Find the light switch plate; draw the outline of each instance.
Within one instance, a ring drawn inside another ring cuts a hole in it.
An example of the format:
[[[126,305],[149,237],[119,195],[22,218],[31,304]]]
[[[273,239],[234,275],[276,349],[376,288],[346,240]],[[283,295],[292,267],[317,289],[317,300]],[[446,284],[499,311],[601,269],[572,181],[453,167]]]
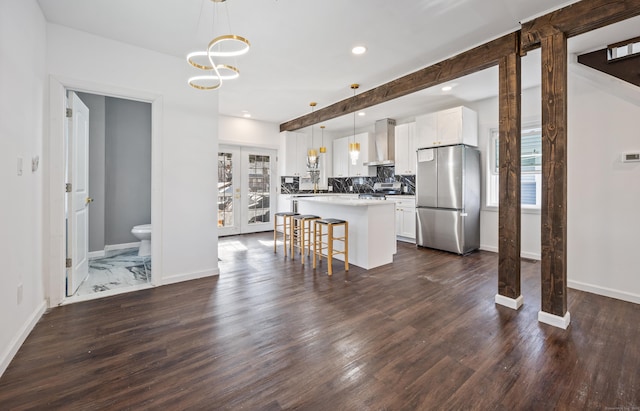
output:
[[[18,176],[22,176],[23,170],[23,159],[22,157],[18,157],[17,160],[17,174]]]

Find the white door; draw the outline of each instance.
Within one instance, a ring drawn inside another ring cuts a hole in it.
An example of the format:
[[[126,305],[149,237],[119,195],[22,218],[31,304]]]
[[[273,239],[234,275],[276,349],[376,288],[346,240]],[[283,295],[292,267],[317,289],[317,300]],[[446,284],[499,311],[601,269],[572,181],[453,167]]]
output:
[[[69,262],[67,270],[67,296],[73,295],[88,274],[88,206],[92,200],[88,196],[88,179],[89,110],[74,92],[69,92],[67,106],[71,111],[71,117],[67,116],[67,160],[67,182],[68,186],[67,193],[67,258]]]
[[[218,207],[218,236],[240,234],[241,214],[237,211],[240,210],[241,187],[240,170],[240,150],[238,147],[220,146],[218,156],[218,199],[217,203]]]
[[[244,147],[220,146],[218,157],[218,218],[219,236],[273,230],[273,211],[272,205],[276,197],[275,167],[276,151],[270,150]]]

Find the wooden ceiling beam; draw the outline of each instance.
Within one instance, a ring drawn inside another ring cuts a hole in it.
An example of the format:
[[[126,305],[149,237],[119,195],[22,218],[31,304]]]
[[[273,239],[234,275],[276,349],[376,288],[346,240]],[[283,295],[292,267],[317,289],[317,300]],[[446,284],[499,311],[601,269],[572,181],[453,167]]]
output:
[[[521,49],[522,54],[539,47],[542,38],[549,37],[555,33],[562,32],[567,38],[575,36],[640,15],[640,0],[583,0],[522,24]]]
[[[338,117],[410,94],[497,65],[501,58],[518,51],[519,43],[518,32],[514,32],[440,62],[389,82],[311,113],[281,124],[280,131],[293,131]]]

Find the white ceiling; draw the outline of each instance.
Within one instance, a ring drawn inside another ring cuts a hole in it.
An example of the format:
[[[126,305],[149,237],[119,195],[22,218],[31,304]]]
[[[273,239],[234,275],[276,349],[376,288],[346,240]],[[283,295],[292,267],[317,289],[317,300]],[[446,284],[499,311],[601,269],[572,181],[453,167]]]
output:
[[[360,83],[362,92],[520,28],[518,23],[575,2],[558,0],[347,0],[229,0],[224,3],[213,3],[208,0],[38,0],[47,21],[182,58],[189,52],[204,49],[210,40],[229,26],[232,33],[248,38],[253,46],[248,54],[233,59],[230,64],[240,68],[240,79],[225,82],[221,90],[206,92],[220,94],[220,114],[239,117],[247,110],[255,120],[282,123],[310,112],[309,102],[318,101],[318,109],[353,95],[350,83]],[[460,79],[451,92],[442,92],[438,86],[368,110],[365,122],[385,117],[398,118],[409,117],[435,107],[486,98],[497,94],[497,69],[494,68]],[[626,32],[636,32],[627,37],[611,31],[587,34],[570,43],[575,51],[586,51],[639,35],[633,24],[626,24]],[[524,89],[539,83],[539,59],[528,55],[523,61]],[[347,129],[353,125],[352,119],[333,120],[327,130]],[[364,56],[353,56],[350,51],[354,45],[365,45],[369,50]],[[175,78],[176,82],[183,82],[188,87],[184,78]],[[213,26],[214,15],[219,25]],[[639,20],[633,18],[636,28]]]

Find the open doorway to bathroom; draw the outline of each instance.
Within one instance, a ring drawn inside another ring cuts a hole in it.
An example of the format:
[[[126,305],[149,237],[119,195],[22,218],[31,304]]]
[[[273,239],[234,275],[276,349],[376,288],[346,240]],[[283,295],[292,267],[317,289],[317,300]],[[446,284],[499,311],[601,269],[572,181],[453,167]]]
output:
[[[96,298],[130,289],[143,288],[151,284],[151,214],[152,108],[150,103],[68,90],[67,95],[68,107],[73,105],[72,111],[68,112],[66,151],[67,189],[66,204],[67,262],[66,297]]]

